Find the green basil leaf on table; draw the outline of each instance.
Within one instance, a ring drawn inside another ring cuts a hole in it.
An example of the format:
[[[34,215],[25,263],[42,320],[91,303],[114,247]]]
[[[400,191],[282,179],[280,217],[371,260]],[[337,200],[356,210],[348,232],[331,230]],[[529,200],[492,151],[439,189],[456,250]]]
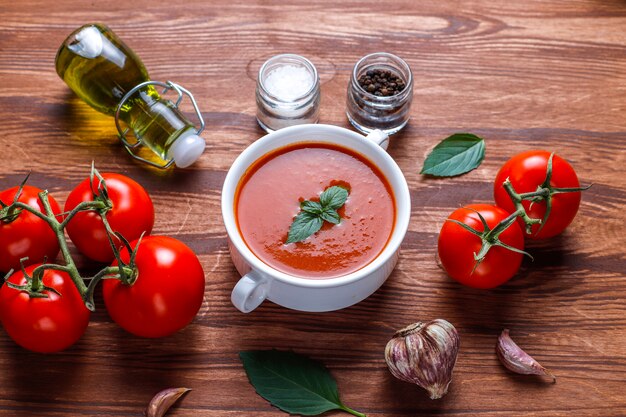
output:
[[[365,415],[347,407],[341,402],[336,382],[324,365],[305,356],[289,351],[267,350],[257,350],[253,351],[243,351],[239,354],[250,382],[254,387],[257,393],[276,407],[288,413],[310,416],[319,414],[332,410],[341,410],[360,417],[365,417]]]
[[[458,133],[450,136],[435,146],[424,162],[423,168],[420,173],[434,176],[447,177],[460,175],[468,172],[478,167],[484,159],[485,153],[485,140],[471,133]]]

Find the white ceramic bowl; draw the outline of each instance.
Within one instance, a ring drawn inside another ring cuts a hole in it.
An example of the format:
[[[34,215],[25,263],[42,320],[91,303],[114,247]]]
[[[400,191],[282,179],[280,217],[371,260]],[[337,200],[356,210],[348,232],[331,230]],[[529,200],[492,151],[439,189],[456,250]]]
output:
[[[366,137],[352,131],[335,126],[319,124],[304,124],[280,129],[261,138],[244,150],[234,162],[226,177],[222,192],[222,213],[229,240],[229,247],[232,260],[242,277],[233,289],[231,300],[239,310],[246,313],[255,309],[266,299],[290,309],[315,312],[338,310],[362,301],[376,291],[386,280],[396,265],[400,246],[407,231],[410,217],[410,196],[406,181],[398,166],[385,150],[388,142],[388,136],[377,130]],[[364,156],[378,167],[391,185],[396,205],[396,219],[390,240],[380,254],[370,264],[352,273],[331,279],[307,279],[290,275],[272,268],[254,255],[245,243],[236,224],[234,203],[237,186],[244,173],[254,162],[272,150],[297,142],[315,142],[335,144],[351,149]]]

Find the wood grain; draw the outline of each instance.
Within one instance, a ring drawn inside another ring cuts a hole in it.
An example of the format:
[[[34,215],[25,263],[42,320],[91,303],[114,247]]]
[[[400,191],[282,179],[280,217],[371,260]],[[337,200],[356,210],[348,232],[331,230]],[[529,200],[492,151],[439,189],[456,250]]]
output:
[[[153,394],[166,387],[185,386],[194,388],[170,416],[273,416],[283,414],[255,395],[236,356],[239,350],[265,348],[292,349],[324,361],[336,377],[345,403],[372,416],[626,416],[625,208],[626,204],[626,2],[619,0],[452,1],[352,1],[256,0],[89,2],[23,0],[0,4],[0,114],[3,130],[0,140],[0,190],[18,184],[27,172],[32,171],[31,183],[48,189],[60,202],[87,173],[92,159],[102,171],[124,172],[146,186],[156,203],[156,233],[177,236],[197,251],[207,274],[205,303],[192,325],[168,339],[144,340],[129,336],[109,320],[99,294],[98,308],[84,338],[68,351],[46,357],[23,351],[0,331],[0,416],[139,416]],[[413,203],[412,219],[398,267],[384,286],[368,300],[339,312],[320,314],[295,312],[267,303],[250,315],[242,315],[230,304],[229,294],[238,276],[229,258],[220,211],[220,190],[227,170],[240,151],[263,134],[255,123],[254,76],[261,62],[275,53],[292,52],[308,56],[317,66],[322,79],[322,122],[346,127],[345,93],[350,71],[359,56],[381,50],[398,54],[411,65],[415,79],[415,96],[410,125],[393,139],[389,150],[408,179]],[[509,284],[492,291],[471,290],[453,283],[437,265],[435,257],[437,233],[448,212],[470,202],[492,202],[491,183],[500,165],[514,153],[533,148],[552,149],[574,164],[582,182],[595,184],[584,196],[578,217],[561,237],[529,245],[536,262],[525,262],[520,273]],[[91,110],[72,95],[54,71],[55,50],[73,29],[92,20],[106,23],[141,56],[154,79],[178,81],[196,95],[206,121],[210,151],[191,169],[162,173],[134,163],[118,145],[112,120]],[[419,389],[391,378],[383,359],[384,346],[395,330],[413,321],[442,317],[457,325],[463,343],[449,395],[433,402]],[[418,174],[426,154],[441,138],[458,131],[471,131],[487,139],[487,156],[480,168],[460,178],[433,180]],[[493,348],[501,328],[508,327],[514,339],[559,377],[556,385],[510,373],[498,363]],[[81,268],[95,268],[81,259]]]

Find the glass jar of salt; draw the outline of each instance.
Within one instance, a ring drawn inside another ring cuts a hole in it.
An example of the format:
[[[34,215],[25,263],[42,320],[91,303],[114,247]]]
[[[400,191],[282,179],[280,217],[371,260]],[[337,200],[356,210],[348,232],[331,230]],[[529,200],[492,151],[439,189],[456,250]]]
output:
[[[293,54],[281,54],[268,59],[261,67],[258,75],[256,92],[257,112],[257,120],[260,126],[268,133],[284,127],[306,123],[317,123],[319,119],[320,97],[320,82],[316,68],[309,60],[301,56]]]

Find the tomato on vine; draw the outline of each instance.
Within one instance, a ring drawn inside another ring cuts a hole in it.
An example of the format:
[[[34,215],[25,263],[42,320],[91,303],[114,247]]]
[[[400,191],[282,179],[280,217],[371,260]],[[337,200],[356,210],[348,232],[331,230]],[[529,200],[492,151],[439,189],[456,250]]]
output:
[[[59,246],[56,235],[46,222],[34,214],[22,209],[10,209],[10,205],[17,201],[25,204],[40,212],[45,212],[44,207],[39,199],[38,194],[43,190],[29,185],[24,185],[0,191],[0,271],[7,272],[20,269],[20,259],[29,258],[23,263],[26,265],[44,261],[44,259],[54,260],[59,252]],[[58,216],[60,212],[59,205],[52,197],[48,197],[53,214]]]
[[[524,245],[524,236],[515,216],[496,206],[484,204],[473,204],[456,210],[448,217],[439,234],[438,247],[438,254],[443,267],[450,277],[463,284],[471,287],[485,289],[496,287],[506,282],[517,273],[522,261]]]
[[[155,217],[153,204],[146,190],[139,184],[133,180],[123,175],[111,173],[98,174],[96,170],[96,177],[89,178],[80,183],[69,195],[65,205],[65,211],[71,211],[82,203],[97,200],[103,201],[106,207],[102,210],[110,227],[110,232],[118,232],[129,241],[137,239],[143,234],[148,234],[152,231]],[[78,212],[67,225],[67,233],[80,252],[91,259],[100,262],[110,262],[115,258],[111,247],[107,230],[100,214],[97,210]],[[114,244],[118,247],[122,247],[122,242],[116,237],[111,235]]]
[[[135,269],[135,275],[128,284],[114,278],[103,281],[103,291],[105,306],[112,319],[128,332],[138,336],[151,338],[164,337],[181,329],[191,322],[199,310],[203,301],[205,282],[203,269],[197,257],[191,249],[181,242],[173,238],[162,236],[147,236],[130,244],[133,254],[126,248],[121,251],[121,261],[132,264]],[[118,265],[116,260],[112,266]]]
[[[43,230],[48,231],[57,243],[53,258],[60,251],[62,255],[62,263],[39,263],[26,267],[22,265],[25,259],[16,259],[19,271],[9,275],[0,290],[0,320],[9,336],[23,347],[38,352],[54,352],[67,348],[79,339],[88,325],[90,311],[94,311],[94,291],[102,280],[105,303],[112,318],[129,332],[146,337],[161,337],[172,333],[186,326],[198,312],[203,300],[205,281],[201,264],[191,249],[175,238],[142,236],[151,231],[154,221],[154,209],[149,196],[141,186],[127,177],[117,174],[100,174],[93,165],[90,177],[71,192],[66,205],[66,213],[59,214],[58,204],[44,191],[23,184],[6,197],[7,202],[0,200],[0,226],[24,224],[24,220],[39,220]],[[112,266],[106,266],[90,277],[82,277],[73,259],[64,234],[65,229],[80,251],[93,259],[102,261],[116,258]],[[0,238],[8,237],[9,246],[19,244],[14,236],[1,230]],[[44,235],[29,238],[43,244]],[[133,248],[126,238],[138,237]],[[33,204],[26,197],[34,194],[38,200]]]
[[[497,175],[494,182],[494,198],[498,206],[511,213],[519,209],[512,197],[519,199],[528,219],[533,219],[537,221],[530,227],[530,233],[526,235],[532,239],[543,239],[552,237],[561,233],[573,220],[577,213],[581,199],[581,191],[589,187],[581,187],[576,173],[569,163],[560,157],[547,151],[534,150],[521,153],[513,157],[502,166]],[[520,224],[524,229],[528,222],[520,218]]]
[[[88,325],[90,314],[83,301],[81,295],[67,273],[51,269],[43,269],[41,279],[33,284],[33,271],[41,264],[34,264],[12,274],[0,289],[0,321],[9,336],[19,345],[32,351],[43,353],[49,353],[63,350],[74,344],[84,333]],[[33,293],[29,294],[32,289]]]

